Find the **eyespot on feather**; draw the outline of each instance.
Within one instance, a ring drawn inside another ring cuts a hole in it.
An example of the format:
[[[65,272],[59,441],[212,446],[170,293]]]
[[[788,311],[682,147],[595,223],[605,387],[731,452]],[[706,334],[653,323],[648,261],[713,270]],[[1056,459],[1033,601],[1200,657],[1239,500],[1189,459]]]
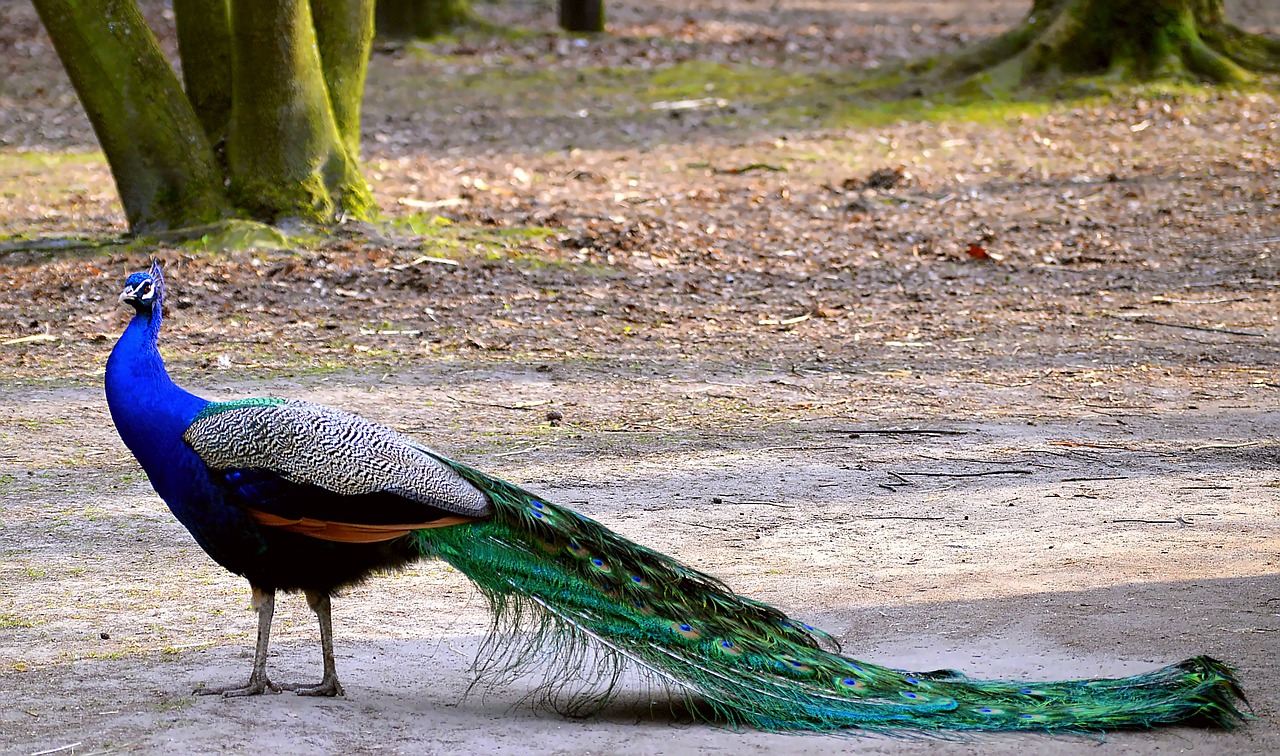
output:
[[[693,640],[699,639],[701,636],[700,630],[687,623],[677,622],[671,622],[671,628],[678,634],[686,638]]]

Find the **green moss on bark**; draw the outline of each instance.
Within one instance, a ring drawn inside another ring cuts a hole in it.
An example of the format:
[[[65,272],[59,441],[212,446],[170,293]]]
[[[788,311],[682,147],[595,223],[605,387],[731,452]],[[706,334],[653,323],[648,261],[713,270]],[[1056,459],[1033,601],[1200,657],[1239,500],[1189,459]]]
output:
[[[959,86],[977,90],[1004,91],[1024,86],[1051,85],[1078,77],[1101,76],[1117,80],[1142,79],[1167,79],[1234,84],[1250,82],[1253,71],[1276,70],[1280,63],[1280,43],[1246,33],[1225,22],[1221,0],[1035,0],[1032,10],[1022,23],[996,38],[947,58],[916,65],[910,70],[921,77],[916,82],[941,86]]]
[[[183,80],[187,97],[196,113],[215,154],[223,154],[231,107],[232,44],[228,0],[173,0],[180,55],[183,62]]]
[[[86,111],[109,161],[132,233],[148,235],[192,227],[235,216],[270,222],[294,217],[318,224],[376,215],[376,208],[358,167],[360,107],[372,33],[373,0],[316,0],[315,12],[306,0],[235,0],[174,0],[185,91],[132,0],[36,0],[35,4]]]
[[[35,0],[36,7],[88,115],[110,165],[131,230],[140,233],[208,222],[228,215],[231,209],[222,187],[222,176],[203,130],[171,67],[132,0]]]
[[[324,77],[338,130],[349,155],[358,159],[360,152],[360,114],[368,63],[374,32],[374,0],[311,0],[311,9]]]
[[[233,62],[233,94],[227,153],[232,200],[253,218],[271,221],[292,217],[323,224],[346,217],[367,218],[374,204],[339,131],[322,66],[310,6],[307,0],[278,0],[267,4],[252,0],[232,0]]]

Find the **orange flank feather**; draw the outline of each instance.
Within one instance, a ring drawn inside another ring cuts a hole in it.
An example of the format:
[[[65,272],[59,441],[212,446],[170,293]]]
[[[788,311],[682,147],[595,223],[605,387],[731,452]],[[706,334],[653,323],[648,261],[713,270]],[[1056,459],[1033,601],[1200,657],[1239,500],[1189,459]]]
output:
[[[335,522],[309,518],[288,518],[251,509],[249,514],[260,525],[277,528],[323,540],[347,543],[373,543],[393,540],[418,530],[451,526],[471,522],[474,518],[451,515],[427,522],[408,524],[371,524]]]

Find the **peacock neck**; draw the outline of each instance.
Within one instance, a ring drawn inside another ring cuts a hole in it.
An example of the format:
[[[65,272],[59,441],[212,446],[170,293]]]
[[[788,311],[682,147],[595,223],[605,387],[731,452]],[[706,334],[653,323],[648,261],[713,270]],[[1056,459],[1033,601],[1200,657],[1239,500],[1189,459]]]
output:
[[[126,445],[142,465],[158,490],[164,495],[165,480],[179,458],[187,453],[181,437],[194,417],[208,402],[178,387],[169,377],[157,344],[161,318],[158,309],[152,313],[136,315],[125,330],[108,359],[105,377],[106,396],[113,421]]]

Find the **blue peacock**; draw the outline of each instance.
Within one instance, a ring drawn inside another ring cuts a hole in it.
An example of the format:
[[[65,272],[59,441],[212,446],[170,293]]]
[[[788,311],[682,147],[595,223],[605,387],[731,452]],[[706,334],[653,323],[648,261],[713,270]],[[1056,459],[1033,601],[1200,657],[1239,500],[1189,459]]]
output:
[[[239,697],[287,688],[306,695],[342,695],[334,663],[329,597],[375,572],[425,559],[442,559],[471,579],[492,608],[495,625],[477,667],[483,675],[520,674],[529,664],[546,666],[542,691],[562,708],[583,712],[610,699],[625,665],[634,665],[702,706],[695,708],[722,722],[774,731],[1004,731],[1091,732],[1183,722],[1231,728],[1248,718],[1237,706],[1245,700],[1231,668],[1205,655],[1132,677],[1035,683],[973,680],[953,671],[915,673],[871,664],[839,654],[828,636],[770,606],[736,594],[715,578],[616,534],[591,519],[443,456],[399,433],[351,414],[299,401],[264,398],[211,403],[174,385],[158,350],[165,285],[158,263],[129,276],[120,298],[136,312],[108,359],[104,386],[116,429],[170,509],[217,564],[249,580],[258,617],[257,648],[247,683],[198,691]],[[275,593],[301,590],[319,620],[324,676],[315,686],[281,686],[270,680],[266,667]],[[581,691],[584,678],[600,684]]]

